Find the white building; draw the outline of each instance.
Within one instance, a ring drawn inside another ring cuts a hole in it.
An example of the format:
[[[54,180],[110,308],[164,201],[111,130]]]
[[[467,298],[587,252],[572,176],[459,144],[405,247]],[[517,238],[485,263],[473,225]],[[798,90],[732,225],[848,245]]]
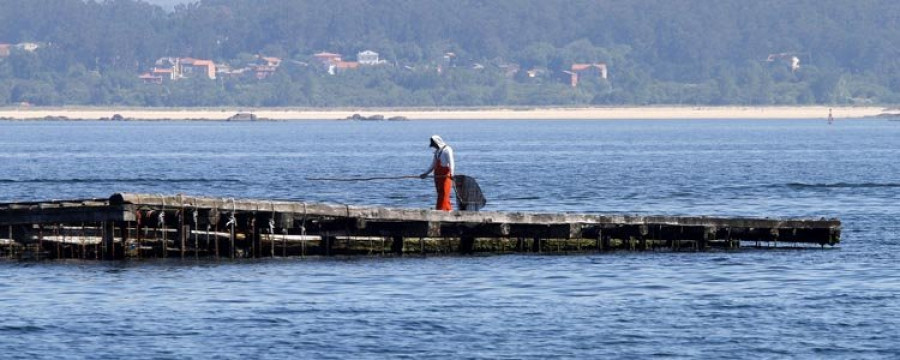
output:
[[[364,51],[357,54],[357,62],[362,65],[379,65],[387,63],[385,60],[379,60],[379,53],[369,50]]]

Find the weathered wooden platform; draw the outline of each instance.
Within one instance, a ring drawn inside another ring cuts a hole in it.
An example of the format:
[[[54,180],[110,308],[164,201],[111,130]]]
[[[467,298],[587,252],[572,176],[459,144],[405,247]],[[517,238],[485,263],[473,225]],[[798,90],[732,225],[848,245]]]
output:
[[[732,249],[749,245],[761,247],[832,246],[840,242],[841,224],[838,219],[793,219],[558,214],[508,212],[453,212],[278,201],[120,193],[105,199],[63,200],[0,204],[0,256],[15,258],[62,258],[107,259],[166,257],[258,258],[271,256],[449,254],[531,252],[568,253],[623,250],[701,251],[712,249]]]

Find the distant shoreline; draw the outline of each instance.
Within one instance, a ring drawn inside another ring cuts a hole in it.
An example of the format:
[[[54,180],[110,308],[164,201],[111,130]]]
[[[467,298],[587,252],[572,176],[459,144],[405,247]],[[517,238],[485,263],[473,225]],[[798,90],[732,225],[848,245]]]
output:
[[[863,107],[848,106],[840,107],[816,106],[705,106],[701,107],[685,106],[637,106],[633,107],[531,107],[459,108],[335,108],[331,109],[311,108],[114,108],[88,107],[16,107],[0,108],[0,120],[110,120],[114,118],[125,120],[164,121],[168,120],[179,121],[187,120],[224,121],[237,113],[251,113],[261,120],[341,120],[356,114],[365,116],[382,115],[386,118],[401,117],[414,121],[419,120],[598,120],[707,119],[827,119],[830,108],[835,119],[846,119],[875,117],[890,113],[897,113],[896,109],[875,106]]]

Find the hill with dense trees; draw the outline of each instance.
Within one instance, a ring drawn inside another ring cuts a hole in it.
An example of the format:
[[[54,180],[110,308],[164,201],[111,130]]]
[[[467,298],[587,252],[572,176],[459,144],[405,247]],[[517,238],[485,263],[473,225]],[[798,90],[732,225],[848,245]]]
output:
[[[27,103],[38,105],[245,106],[446,106],[659,104],[738,105],[897,103],[900,97],[900,1],[799,0],[790,2],[770,0],[453,0],[207,0],[164,8],[135,0],[3,0],[0,4],[0,38],[0,48],[0,105]],[[160,59],[209,59],[220,73],[213,79],[202,76],[181,76],[158,83],[137,77],[160,66]],[[386,62],[378,66],[351,66],[359,52],[372,49]],[[574,87],[573,64],[604,64],[608,73],[605,80],[596,69],[580,74]],[[322,52],[341,54],[345,67],[320,63],[313,55]],[[276,69],[262,74],[262,58],[279,58]]]

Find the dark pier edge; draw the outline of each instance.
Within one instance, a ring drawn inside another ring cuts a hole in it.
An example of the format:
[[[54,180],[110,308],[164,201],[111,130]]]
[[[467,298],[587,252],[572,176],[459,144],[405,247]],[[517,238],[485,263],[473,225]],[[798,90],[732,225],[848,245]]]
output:
[[[235,258],[315,255],[326,256],[377,255],[392,256],[438,254],[513,253],[573,253],[618,251],[704,251],[744,247],[801,247],[834,246],[840,243],[841,225],[839,219],[807,219],[674,216],[600,215],[506,212],[445,212],[421,209],[398,209],[330,204],[224,198],[118,193],[107,199],[78,199],[0,204],[0,258],[40,259],[49,258],[112,259],[159,257],[195,257]]]

